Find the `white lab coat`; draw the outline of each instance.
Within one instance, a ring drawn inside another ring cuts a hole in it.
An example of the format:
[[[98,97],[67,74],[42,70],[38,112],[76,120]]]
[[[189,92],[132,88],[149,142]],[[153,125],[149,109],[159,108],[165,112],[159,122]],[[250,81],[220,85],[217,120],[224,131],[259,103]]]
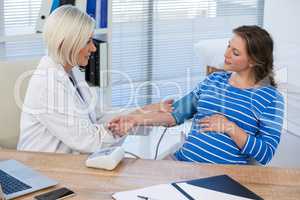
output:
[[[104,124],[97,123],[97,118],[101,117],[101,113],[96,113],[98,100],[95,97],[85,81],[78,82],[78,86],[83,98],[78,93],[69,78],[69,74],[65,72],[63,66],[54,62],[49,56],[45,56],[41,60],[30,81],[27,90],[22,110],[20,128],[20,136],[18,146],[18,150],[65,153],[73,153],[77,152],[84,153],[94,152],[98,148],[103,147],[104,143],[113,143],[114,139],[104,127]]]

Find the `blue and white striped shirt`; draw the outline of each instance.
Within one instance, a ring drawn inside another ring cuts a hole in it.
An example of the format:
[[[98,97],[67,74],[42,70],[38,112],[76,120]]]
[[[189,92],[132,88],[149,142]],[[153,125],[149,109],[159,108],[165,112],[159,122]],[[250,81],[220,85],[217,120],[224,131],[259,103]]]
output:
[[[279,143],[283,121],[284,109],[284,101],[282,96],[273,86],[265,86],[257,88],[243,89],[234,87],[228,83],[231,73],[227,72],[216,72],[207,77],[203,82],[199,83],[193,91],[175,103],[172,114],[178,124],[184,123],[184,120],[192,118],[192,127],[184,144],[175,154],[176,159],[183,161],[200,162],[227,164],[247,164],[252,158],[262,164],[267,164],[272,158]],[[248,134],[247,141],[241,150],[226,133],[210,132],[201,132],[201,128],[199,125],[199,120],[204,117],[209,116],[215,114],[221,114],[228,118],[230,121],[234,122]]]

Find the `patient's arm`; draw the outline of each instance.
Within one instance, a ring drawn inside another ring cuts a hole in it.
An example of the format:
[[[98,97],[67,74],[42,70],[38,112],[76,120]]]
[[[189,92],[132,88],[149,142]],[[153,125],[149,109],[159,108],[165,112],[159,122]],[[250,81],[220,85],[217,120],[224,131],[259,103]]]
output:
[[[109,124],[108,128],[115,134],[123,135],[132,129],[133,127],[141,125],[148,126],[175,126],[176,124],[180,124],[184,122],[184,120],[191,118],[196,111],[196,107],[195,105],[197,100],[194,94],[191,92],[173,104],[172,100],[165,101],[157,104],[151,104],[146,106],[141,109],[135,111],[128,115],[124,116],[120,116],[113,119]]]
[[[129,131],[136,126],[144,125],[145,126],[154,126],[152,125],[159,126],[157,125],[166,126],[172,126],[176,125],[176,122],[174,118],[171,113],[167,112],[150,112],[146,113],[133,113],[128,115],[116,117],[110,122],[108,128],[115,134],[119,135],[123,135]]]
[[[172,107],[173,101],[171,98],[170,100],[162,101],[161,102],[152,104],[146,105],[143,107],[137,109],[133,112],[130,114],[143,114],[151,112],[172,112]]]
[[[170,112],[150,112],[140,115],[138,115],[134,116],[137,125],[154,126],[168,126],[166,127],[174,126],[176,125],[176,121]]]

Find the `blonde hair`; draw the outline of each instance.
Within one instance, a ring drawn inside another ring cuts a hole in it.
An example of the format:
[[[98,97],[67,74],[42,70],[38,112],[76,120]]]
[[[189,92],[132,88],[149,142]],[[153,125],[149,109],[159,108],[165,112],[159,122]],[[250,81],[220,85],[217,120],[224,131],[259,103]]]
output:
[[[84,48],[88,41],[91,34],[93,33],[95,25],[95,21],[89,16],[75,7],[70,5],[65,5],[58,8],[53,12],[51,14],[46,21],[43,31],[43,35],[48,51],[48,55],[56,62],[63,65],[70,64],[68,65],[74,66],[78,65],[78,59],[79,51]]]

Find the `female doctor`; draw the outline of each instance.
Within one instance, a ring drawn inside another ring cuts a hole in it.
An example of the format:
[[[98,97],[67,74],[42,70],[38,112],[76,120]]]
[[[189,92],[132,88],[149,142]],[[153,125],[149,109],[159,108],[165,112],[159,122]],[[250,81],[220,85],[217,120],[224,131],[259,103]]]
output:
[[[79,81],[74,77],[73,72],[78,66],[87,66],[90,54],[96,51],[92,38],[94,27],[94,20],[74,6],[67,5],[58,8],[50,15],[45,24],[43,34],[48,51],[48,55],[43,57],[40,62],[30,80],[22,110],[20,127],[21,131],[17,149],[19,150],[49,152],[66,153],[75,153],[73,152],[85,153],[92,152],[108,143],[113,143],[117,140],[113,136],[109,134],[104,125],[97,122],[101,114],[96,112],[98,105],[97,100],[84,80]]]

